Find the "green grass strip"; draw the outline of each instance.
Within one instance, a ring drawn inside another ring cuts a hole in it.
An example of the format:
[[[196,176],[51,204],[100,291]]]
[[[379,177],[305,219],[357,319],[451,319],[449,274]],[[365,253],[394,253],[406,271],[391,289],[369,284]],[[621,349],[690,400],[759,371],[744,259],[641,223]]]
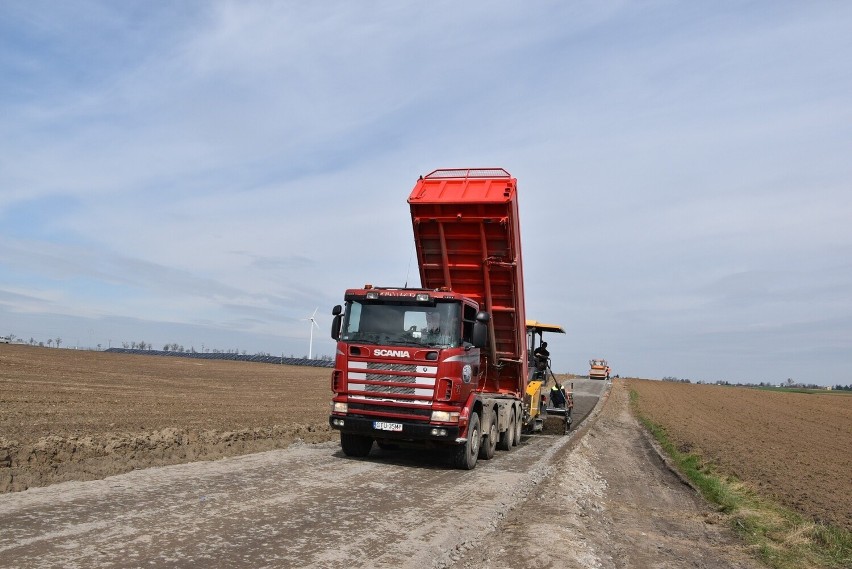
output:
[[[698,454],[680,452],[664,428],[650,420],[641,411],[638,392],[632,389],[629,395],[632,409],[645,428],[650,432],[683,475],[687,477],[706,499],[723,513],[732,529],[749,544],[759,558],[774,569],[799,569],[804,568],[847,569],[852,567],[852,533],[843,529],[816,523],[791,510],[755,493],[734,477],[717,473],[711,464],[705,461]]]

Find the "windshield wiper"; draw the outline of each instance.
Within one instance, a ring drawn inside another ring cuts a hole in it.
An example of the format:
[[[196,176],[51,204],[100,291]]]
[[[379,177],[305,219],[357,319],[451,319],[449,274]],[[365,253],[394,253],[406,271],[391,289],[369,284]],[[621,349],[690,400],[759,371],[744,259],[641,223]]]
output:
[[[373,345],[377,345],[380,343],[376,340],[369,339],[363,338],[344,338],[345,341],[352,343],[367,344]]]
[[[389,345],[394,345],[417,346],[421,346],[424,344],[418,341],[403,339],[398,339],[394,338],[388,340]]]

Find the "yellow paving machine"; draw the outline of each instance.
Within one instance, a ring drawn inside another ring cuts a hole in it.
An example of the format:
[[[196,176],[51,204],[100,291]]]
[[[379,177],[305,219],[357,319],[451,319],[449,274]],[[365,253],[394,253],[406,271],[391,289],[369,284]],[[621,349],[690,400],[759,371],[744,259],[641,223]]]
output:
[[[550,356],[543,333],[566,333],[561,325],[544,323],[534,320],[526,320],[530,377],[526,388],[524,425],[526,432],[539,432],[543,430],[544,422],[549,416],[563,417],[563,433],[568,433],[572,422],[573,393],[558,381],[552,370]]]

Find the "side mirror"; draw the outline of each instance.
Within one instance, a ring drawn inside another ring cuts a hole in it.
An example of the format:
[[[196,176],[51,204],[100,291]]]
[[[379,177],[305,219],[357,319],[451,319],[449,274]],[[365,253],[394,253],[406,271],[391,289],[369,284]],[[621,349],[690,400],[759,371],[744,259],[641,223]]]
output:
[[[342,305],[335,305],[332,311],[332,315],[334,316],[331,327],[331,338],[337,341],[340,335],[340,330],[342,318]]]
[[[483,348],[487,345],[488,337],[488,324],[490,320],[490,315],[486,312],[482,311],[482,312],[477,313],[472,335],[472,342],[475,347],[479,348]]]

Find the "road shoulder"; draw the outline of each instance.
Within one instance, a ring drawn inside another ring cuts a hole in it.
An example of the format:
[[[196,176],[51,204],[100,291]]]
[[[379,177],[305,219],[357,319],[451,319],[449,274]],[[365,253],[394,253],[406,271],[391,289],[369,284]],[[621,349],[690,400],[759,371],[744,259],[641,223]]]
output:
[[[455,565],[468,569],[566,567],[597,568],[654,568],[672,569],[691,566],[712,569],[756,569],[764,566],[752,558],[743,544],[728,530],[717,523],[718,517],[706,503],[668,469],[629,410],[627,390],[622,382],[615,382],[599,416],[591,420],[587,431],[570,452],[560,456],[550,476],[536,488],[526,503],[514,509],[496,531]]]

